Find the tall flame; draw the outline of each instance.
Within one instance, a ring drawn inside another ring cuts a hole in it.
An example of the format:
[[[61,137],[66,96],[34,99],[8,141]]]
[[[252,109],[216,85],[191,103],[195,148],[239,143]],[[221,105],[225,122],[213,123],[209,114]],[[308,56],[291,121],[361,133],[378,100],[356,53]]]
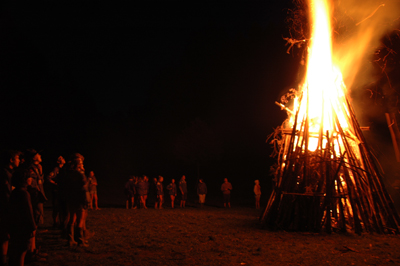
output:
[[[332,58],[332,50],[330,16],[329,6],[326,0],[311,0],[312,30],[312,35],[308,52],[307,71],[305,81],[301,88],[302,95],[297,98],[295,102],[294,110],[299,110],[298,117],[303,123],[298,123],[296,129],[300,131],[304,128],[304,122],[307,123],[309,135],[308,144],[308,149],[314,151],[319,144],[316,135],[327,132],[331,135],[337,135],[339,131],[337,127],[338,122],[343,130],[351,135],[351,131],[348,119],[349,113],[345,97],[346,88],[342,79],[342,75],[338,67],[334,66]],[[292,126],[294,125],[295,114],[293,114],[290,121]]]

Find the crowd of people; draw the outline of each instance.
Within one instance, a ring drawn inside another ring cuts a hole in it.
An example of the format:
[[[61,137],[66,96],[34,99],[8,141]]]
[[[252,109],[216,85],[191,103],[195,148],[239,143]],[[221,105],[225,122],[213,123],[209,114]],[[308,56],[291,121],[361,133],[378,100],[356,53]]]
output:
[[[45,175],[42,166],[42,158],[40,153],[32,149],[22,152],[13,150],[3,151],[1,159],[2,165],[0,176],[0,234],[2,251],[0,265],[24,265],[25,261],[46,260],[47,254],[40,252],[36,245],[36,236],[47,231],[43,226],[44,222],[44,215],[43,204],[48,200],[43,186],[47,181],[52,194],[52,214],[53,226],[60,229],[69,246],[88,246],[88,239],[94,234],[87,229],[86,222],[89,209],[100,210],[98,206],[97,185],[97,180],[93,171],[86,175],[84,165],[84,157],[78,153],[74,153],[66,161],[63,156],[58,157],[55,168]],[[136,176],[130,176],[128,181],[125,185],[126,209],[133,209],[140,208],[147,209],[148,196],[154,199],[154,208],[163,210],[164,194],[170,196],[171,208],[175,208],[175,203],[179,193],[180,208],[186,207],[188,188],[184,174],[176,184],[174,179],[164,188],[164,178],[160,176],[151,180],[145,175],[140,177]],[[233,186],[226,177],[221,187],[224,201],[224,207],[231,208],[230,195]],[[204,206],[207,193],[207,186],[203,179],[199,179],[197,186],[198,200],[200,207]],[[261,188],[257,179],[254,188],[257,209],[260,205]]]
[[[125,185],[124,190],[126,197],[126,209],[135,209],[140,208],[147,209],[147,200],[149,196],[155,199],[154,205],[155,209],[162,209],[164,201],[164,188],[163,184],[164,178],[161,176],[154,178],[151,183],[146,175],[142,176],[135,176],[131,175]],[[170,199],[171,208],[175,208],[175,203],[179,191],[180,197],[180,207],[183,208],[186,206],[187,194],[188,193],[186,179],[184,174],[176,185],[175,179],[171,179],[171,183],[166,186],[167,191],[166,192]],[[232,188],[232,184],[225,178],[221,186],[221,190],[223,195],[224,208],[231,208],[230,197]],[[197,191],[199,206],[204,207],[207,191],[207,186],[203,179],[198,179]],[[259,180],[255,180],[254,192],[255,196],[256,208],[260,208],[261,186],[260,188]]]
[[[33,261],[37,260],[41,261],[46,260],[47,254],[40,252],[36,245],[36,235],[48,231],[43,227],[44,221],[43,203],[47,201],[43,183],[48,182],[51,188],[53,209],[52,216],[54,226],[60,228],[63,236],[68,240],[68,246],[88,246],[88,239],[93,233],[87,230],[86,223],[89,208],[93,208],[92,203],[94,201],[94,208],[99,209],[97,203],[97,181],[92,170],[86,178],[84,166],[84,157],[78,153],[71,155],[67,161],[61,156],[57,159],[56,167],[46,176],[43,171],[41,154],[35,150],[31,149],[23,152],[12,150],[2,152],[2,168],[0,174],[0,231],[2,254],[0,265],[24,265],[25,260]]]
[[[153,196],[155,200],[154,205],[156,209],[162,209],[164,201],[164,188],[163,184],[164,178],[161,176],[153,179],[153,182],[150,182],[148,177],[145,175],[140,177],[136,176],[130,176],[124,188],[124,192],[126,196],[126,209],[131,209],[142,208],[147,209],[148,194],[149,195]],[[181,195],[180,207],[186,207],[187,191],[186,179],[183,175],[179,183],[179,188]],[[166,187],[169,196],[171,200],[171,207],[174,208],[175,206],[175,199],[177,195],[178,188],[175,182],[175,179],[172,179],[170,184]]]

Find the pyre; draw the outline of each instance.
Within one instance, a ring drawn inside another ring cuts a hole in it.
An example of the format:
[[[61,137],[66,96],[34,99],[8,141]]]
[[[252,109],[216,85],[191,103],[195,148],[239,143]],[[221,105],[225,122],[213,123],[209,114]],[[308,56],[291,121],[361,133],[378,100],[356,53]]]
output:
[[[330,27],[328,5],[322,0],[313,0],[311,4],[313,23],[311,44],[308,50],[307,74],[303,85],[295,95],[293,110],[287,109],[289,117],[275,134],[278,151],[277,167],[274,172],[276,184],[261,219],[268,227],[289,230],[320,231],[324,228],[328,233],[333,230],[342,231],[350,230],[359,233],[363,231],[384,233],[399,232],[400,219],[384,186],[381,173],[377,167],[366,143],[352,108],[346,96],[346,89],[339,70],[334,66],[331,53]]]

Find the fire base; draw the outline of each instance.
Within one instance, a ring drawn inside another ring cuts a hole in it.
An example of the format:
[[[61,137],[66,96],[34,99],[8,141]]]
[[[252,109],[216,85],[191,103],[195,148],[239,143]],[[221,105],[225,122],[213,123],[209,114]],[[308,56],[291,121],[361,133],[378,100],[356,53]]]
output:
[[[307,118],[302,121],[296,116],[293,128],[285,129],[280,128],[275,132],[274,139],[278,161],[274,170],[275,185],[266,208],[260,218],[264,225],[271,229],[295,231],[328,232],[354,232],[358,234],[365,232],[392,233],[399,233],[400,219],[396,211],[392,200],[387,192],[383,183],[382,175],[372,157],[350,105],[348,105],[349,115],[352,131],[348,132],[341,128],[340,123],[336,120],[334,133],[320,131],[312,136],[309,130]],[[310,151],[311,136],[317,144],[315,149]],[[301,124],[300,130],[296,130],[296,124]]]

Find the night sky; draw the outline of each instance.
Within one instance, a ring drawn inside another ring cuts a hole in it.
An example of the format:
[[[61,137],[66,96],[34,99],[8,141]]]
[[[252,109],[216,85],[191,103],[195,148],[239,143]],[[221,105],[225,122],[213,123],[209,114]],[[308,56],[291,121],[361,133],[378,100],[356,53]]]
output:
[[[145,1],[129,5],[90,3],[82,3],[77,5],[53,3],[3,6],[0,15],[0,116],[1,130],[0,147],[19,149],[33,148],[41,151],[45,172],[50,171],[59,155],[67,156],[74,151],[85,155],[85,168],[95,172],[99,181],[99,193],[113,191],[121,192],[129,174],[154,176],[163,175],[167,183],[185,174],[193,186],[197,179],[197,170],[212,192],[217,193],[224,177],[230,178],[238,193],[252,194],[253,180],[260,179],[265,189],[270,186],[269,168],[271,163],[269,146],[264,142],[272,130],[283,122],[285,115],[274,103],[288,88],[296,86],[299,60],[296,56],[287,54],[284,39],[288,33],[284,20],[291,5],[290,1],[269,1],[218,2],[211,1],[161,2]],[[182,139],[197,139],[194,150],[188,154]],[[199,158],[199,169],[194,158]]]

